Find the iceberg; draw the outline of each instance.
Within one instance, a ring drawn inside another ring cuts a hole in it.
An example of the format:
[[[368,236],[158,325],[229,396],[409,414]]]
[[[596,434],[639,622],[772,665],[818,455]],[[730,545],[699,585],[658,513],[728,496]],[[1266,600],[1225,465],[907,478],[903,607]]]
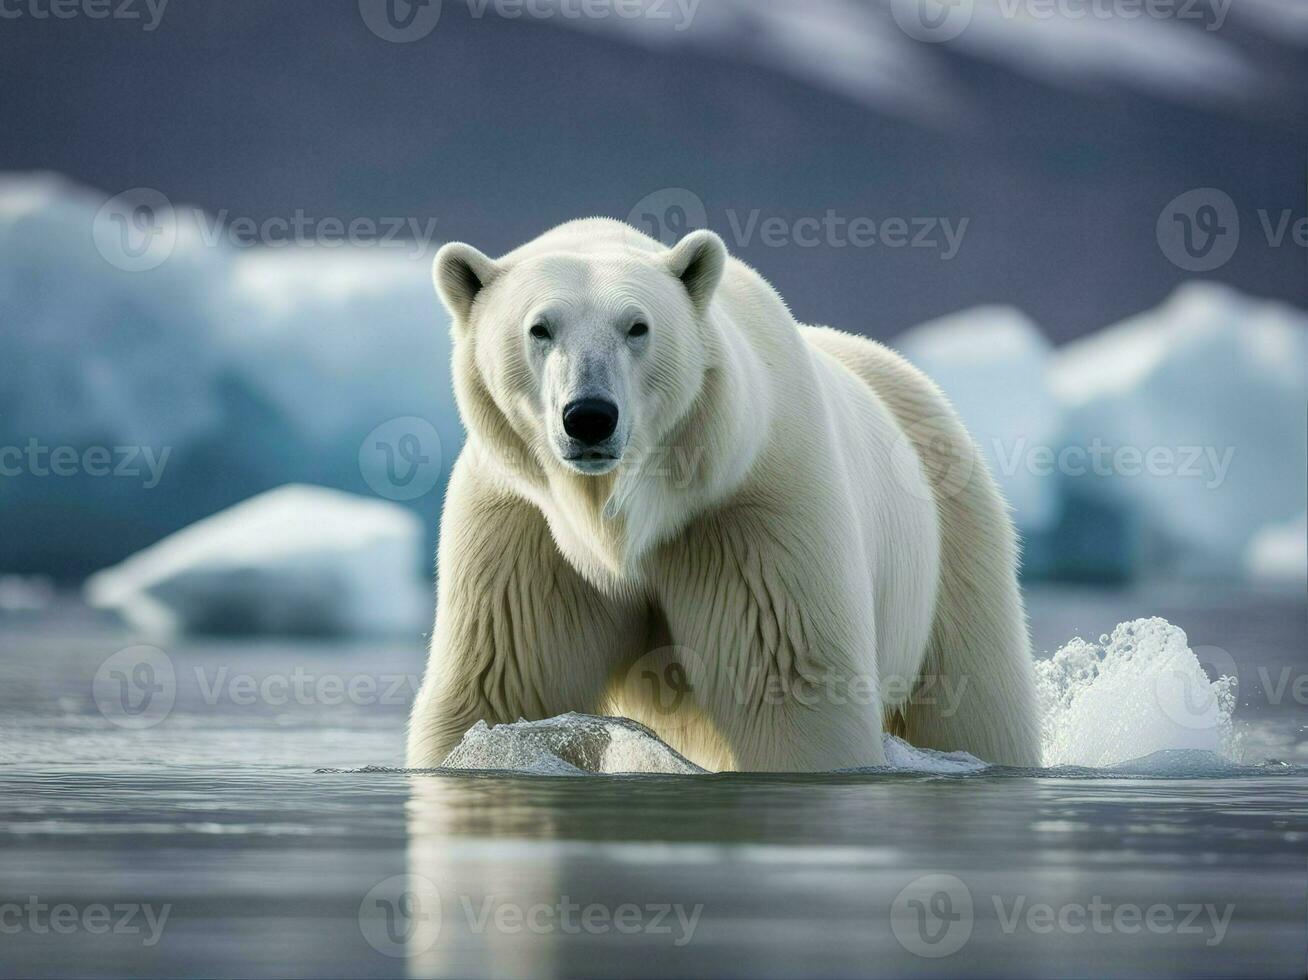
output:
[[[1017,526],[1028,535],[1048,530],[1058,521],[1060,510],[1058,483],[1053,474],[1034,465],[1040,453],[1050,454],[1057,448],[1062,426],[1061,407],[1047,381],[1053,349],[1038,327],[1017,309],[991,305],[951,315],[908,330],[894,341],[896,348],[940,386],[959,413],[972,436],[986,456],[990,468],[1012,508]]]
[[[1293,520],[1303,512],[1308,464],[1308,315],[1281,304],[1254,300],[1218,284],[1196,282],[1181,287],[1162,307],[1064,346],[1054,358],[1049,380],[1066,413],[1065,452],[1072,448],[1077,469],[1060,469],[1065,495],[1107,512],[1117,511],[1138,524],[1142,562],[1174,573],[1208,577],[1242,577],[1253,537],[1267,526]]]
[[[441,489],[463,437],[450,386],[448,322],[430,284],[430,259],[415,242],[249,247],[222,233],[220,220],[191,207],[160,201],[154,221],[167,232],[167,253],[149,267],[132,267],[103,240],[115,228],[100,215],[107,197],[53,175],[0,175],[0,380],[1,508],[9,519],[0,556],[0,571],[82,577],[226,507],[278,485],[306,483],[377,492],[359,458],[367,436],[395,420],[419,419],[436,451],[422,450],[434,469],[418,496],[395,496],[422,516],[432,548]],[[88,451],[131,462],[108,476],[83,464],[51,480],[46,462],[56,448],[84,460]],[[146,455],[158,462],[157,473],[142,464]]]
[[[118,612],[135,628],[148,633],[351,635],[415,635],[429,628],[433,604],[430,586],[424,575],[424,530],[418,517],[399,505],[315,486],[289,485],[265,493],[205,519],[88,578],[84,593],[89,605]]]

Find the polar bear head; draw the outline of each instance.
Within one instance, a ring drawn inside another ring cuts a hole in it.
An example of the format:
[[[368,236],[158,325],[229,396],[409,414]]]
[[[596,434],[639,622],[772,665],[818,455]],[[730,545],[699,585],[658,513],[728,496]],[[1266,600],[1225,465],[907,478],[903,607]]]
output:
[[[657,448],[689,414],[711,364],[709,307],[726,265],[726,247],[713,232],[695,231],[670,249],[625,225],[604,219],[588,219],[564,225],[496,261],[466,243],[448,243],[437,253],[434,282],[453,320],[455,387],[466,426],[516,471],[544,471],[546,476],[596,477],[619,470],[624,460]]]

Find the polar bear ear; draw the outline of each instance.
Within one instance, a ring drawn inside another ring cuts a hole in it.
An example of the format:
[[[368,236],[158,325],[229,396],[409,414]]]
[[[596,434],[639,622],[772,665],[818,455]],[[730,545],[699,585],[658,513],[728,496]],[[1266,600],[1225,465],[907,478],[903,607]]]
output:
[[[702,312],[708,305],[721,279],[727,259],[726,247],[718,235],[708,230],[698,230],[687,235],[669,251],[666,261],[670,272],[682,281],[696,309]]]
[[[437,292],[457,322],[465,323],[476,297],[499,274],[499,268],[494,261],[472,246],[459,242],[452,242],[443,246],[436,255],[433,270],[433,277]]]

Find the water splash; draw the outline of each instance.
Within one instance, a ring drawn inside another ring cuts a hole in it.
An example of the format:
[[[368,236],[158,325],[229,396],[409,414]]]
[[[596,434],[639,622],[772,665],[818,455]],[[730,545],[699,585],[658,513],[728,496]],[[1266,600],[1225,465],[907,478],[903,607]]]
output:
[[[1237,758],[1238,747],[1231,716],[1235,704],[1236,680],[1234,661],[1220,650],[1206,651],[1219,676],[1210,680],[1183,630],[1158,617],[1122,623],[1096,644],[1077,638],[1064,645],[1050,660],[1036,663],[1037,685],[1041,708],[1044,766],[1074,765],[1098,768],[1112,766],[1166,750],[1199,750],[1231,761]]]

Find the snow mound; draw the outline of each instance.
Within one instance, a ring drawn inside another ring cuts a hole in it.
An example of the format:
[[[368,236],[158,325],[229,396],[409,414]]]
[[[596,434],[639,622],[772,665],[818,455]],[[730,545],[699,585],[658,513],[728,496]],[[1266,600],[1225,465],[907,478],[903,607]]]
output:
[[[429,585],[421,575],[424,532],[419,518],[398,505],[319,487],[292,485],[266,492],[179,531],[112,568],[96,573],[86,582],[85,595],[90,605],[117,611],[138,628],[150,633],[295,634],[357,635],[419,633],[430,623]]]
[[[1192,283],[1181,287],[1163,306],[1065,346],[1055,357],[1050,380],[1066,411],[1065,445],[1079,449],[1078,461],[1092,460],[1090,473],[1066,477],[1067,491],[1105,510],[1132,515],[1147,536],[1148,562],[1186,575],[1240,577],[1245,571],[1246,553],[1255,534],[1269,525],[1290,521],[1303,512],[1308,464],[1308,420],[1303,409],[1308,396],[1308,315],[1281,304],[1256,301],[1218,284]]]
[[[1041,706],[1044,766],[1070,765],[1099,768],[1121,764],[1166,750],[1193,750],[1231,758],[1237,748],[1231,717],[1234,708],[1237,678],[1234,660],[1222,651],[1210,647],[1202,652],[1220,676],[1210,679],[1181,629],[1157,617],[1120,624],[1096,644],[1077,638],[1060,648],[1050,660],[1036,663],[1037,688]]]
[[[898,337],[894,346],[942,388],[985,455],[991,470],[1012,508],[1017,525],[1027,533],[1047,530],[1057,521],[1060,509],[1057,481],[1031,464],[1038,453],[1055,451],[1062,427],[1061,408],[1047,380],[1052,354],[1051,346],[1038,327],[1019,311],[1008,307],[983,307],[945,317],[911,329]]]

